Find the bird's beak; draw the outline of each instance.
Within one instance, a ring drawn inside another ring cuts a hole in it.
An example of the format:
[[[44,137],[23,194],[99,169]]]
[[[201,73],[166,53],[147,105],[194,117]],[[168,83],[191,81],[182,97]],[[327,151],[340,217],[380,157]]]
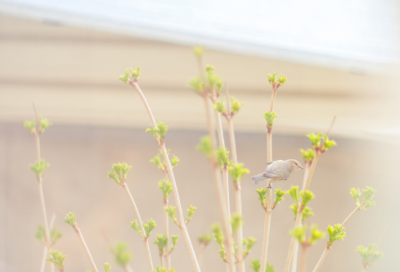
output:
[[[300,166],[300,168],[304,170],[304,167]]]

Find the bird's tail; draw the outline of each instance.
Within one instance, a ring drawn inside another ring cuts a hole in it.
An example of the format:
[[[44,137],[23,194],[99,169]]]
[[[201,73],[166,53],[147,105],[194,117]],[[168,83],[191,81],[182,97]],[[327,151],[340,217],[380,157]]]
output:
[[[257,184],[261,181],[265,179],[264,175],[263,174],[263,173],[260,174],[252,177],[252,181],[253,180],[255,184]]]

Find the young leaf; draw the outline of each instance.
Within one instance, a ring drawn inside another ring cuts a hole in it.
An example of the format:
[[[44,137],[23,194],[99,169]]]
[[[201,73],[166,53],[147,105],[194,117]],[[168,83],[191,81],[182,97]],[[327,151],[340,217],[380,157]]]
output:
[[[276,73],[272,74],[272,75],[268,73],[268,80],[271,85],[272,85],[276,83]]]
[[[299,201],[300,195],[298,191],[298,186],[292,186],[290,190],[289,189],[287,193],[292,197],[292,199],[297,203]]]
[[[261,268],[260,261],[258,259],[255,259],[251,260],[250,268],[252,268],[254,272],[260,272],[260,266]]]
[[[60,271],[64,271],[64,261],[66,257],[66,255],[62,254],[63,253],[56,250],[52,250],[48,253],[51,255],[51,258],[47,258],[45,259],[53,263]]]
[[[271,130],[273,126],[274,119],[279,116],[274,112],[265,112],[264,115],[264,117],[267,122],[267,126],[269,130]]]
[[[231,96],[232,107],[232,111],[231,113],[232,115],[236,115],[242,107],[243,107],[244,103],[242,103],[237,100],[233,97]]]
[[[187,209],[187,218],[185,222],[186,225],[191,219],[193,215],[197,209],[197,207],[190,205],[189,209]]]
[[[128,250],[128,245],[125,243],[117,242],[114,248],[111,248],[111,252],[113,253],[115,257],[115,261],[118,265],[125,266],[128,264],[130,260],[132,255]]]
[[[104,271],[106,272],[110,272],[111,266],[109,263],[104,263]]]
[[[309,139],[313,147],[313,148],[317,150],[319,147],[320,149],[321,141],[322,133],[320,132],[317,134],[311,133],[307,135],[306,135]]]
[[[305,207],[308,203],[308,202],[314,198],[314,194],[310,191],[306,190],[300,193],[302,201],[302,207]]]
[[[309,217],[314,215],[314,213],[312,212],[310,207],[306,207],[303,209],[302,216],[302,222],[303,224],[308,217],[309,219]],[[295,218],[297,214],[298,213],[296,213]]]
[[[239,164],[231,165],[228,168],[228,170],[234,182],[235,183],[239,182],[242,178],[244,174],[248,174],[249,172],[249,170],[245,168],[243,168],[243,164],[241,163],[237,163]]]
[[[221,228],[219,224],[214,224],[211,229],[213,233],[214,237],[216,241],[222,250],[224,247],[223,243],[224,239],[223,234]]]
[[[44,170],[50,166],[49,163],[45,162],[44,158],[43,160],[42,158],[40,161],[30,165],[31,170],[37,175],[35,176],[41,176],[43,174]]]
[[[159,254],[162,255],[164,254],[164,249],[168,243],[168,239],[165,235],[157,234],[156,237],[156,241],[153,243],[157,245],[159,250]]]
[[[346,236],[345,228],[340,225],[342,224],[337,224],[333,226],[328,226],[327,230],[329,234],[329,238],[328,247],[330,247],[331,246],[333,242],[340,240],[344,240],[345,234]]]
[[[319,240],[324,238],[325,237],[325,233],[319,230],[318,231],[318,226],[315,224],[311,226],[311,233],[309,241],[310,244],[315,244],[315,242]]]
[[[231,223],[232,227],[232,232],[235,233],[239,227],[243,225],[243,221],[242,216],[236,213],[235,213],[233,214],[232,215]]]
[[[41,243],[45,244],[45,231],[43,227],[42,226],[38,226],[38,228],[36,232],[35,236]]]
[[[147,221],[149,222],[148,223],[143,225],[144,229],[146,233],[145,235],[147,239],[148,236],[149,238],[149,236],[156,226],[157,226],[155,221],[151,219]]]
[[[216,153],[216,156],[218,164],[221,169],[230,165],[229,156],[229,151],[222,147],[220,147]]]
[[[301,149],[300,148],[300,152],[302,153],[303,158],[306,163],[309,162],[313,161],[314,157],[315,157],[315,153],[314,150],[310,149],[305,150]]]
[[[200,143],[197,145],[197,149],[202,152],[209,158],[211,158],[212,154],[212,150],[210,138],[207,136],[205,136],[200,139]]]
[[[278,204],[279,202],[283,200],[283,196],[287,193],[285,192],[280,189],[276,189],[275,192],[275,198],[273,206],[274,209]]]
[[[371,207],[375,206],[375,202],[371,200],[375,195],[376,192],[377,191],[372,188],[367,186],[366,189],[362,189],[364,197],[362,202],[359,207],[360,207],[361,210],[364,210]]]
[[[306,234],[307,226],[298,226],[290,231],[289,234],[298,240],[300,244],[304,243],[306,239]]]
[[[142,235],[142,232],[140,227],[137,221],[138,220],[134,220],[133,222],[132,220],[130,227],[133,229],[141,235]]]
[[[212,239],[212,235],[208,234],[204,234],[203,236],[199,236],[198,239],[199,243],[205,245],[203,246],[207,246],[210,243]]]
[[[160,181],[158,186],[162,191],[164,198],[164,200],[167,200],[169,195],[173,190],[172,187],[172,183],[168,181],[162,180],[164,181]]]
[[[266,198],[267,189],[265,188],[259,188],[261,189],[256,189],[257,192],[259,196],[259,199],[263,208],[265,209],[266,205],[265,207],[265,200],[267,197]]]
[[[378,249],[377,245],[373,244],[371,244],[366,247],[360,246],[357,247],[357,252],[359,252],[362,258],[364,268],[368,268],[372,266],[375,261],[384,257],[384,255],[383,253],[378,251]]]
[[[213,106],[215,110],[221,114],[226,114],[225,104],[223,99],[221,100],[217,100]]]
[[[179,224],[176,219],[175,215],[176,211],[176,207],[170,205],[169,207],[165,207],[164,209],[167,213],[168,215],[174,222],[176,224],[179,226]]]
[[[112,172],[111,170],[108,174],[108,177],[112,179],[118,183],[118,184],[125,183],[127,176],[128,171],[133,167],[129,165],[126,163],[116,163],[112,165]]]
[[[172,242],[172,246],[170,250],[170,253],[173,251],[178,240],[179,236],[177,235],[171,235]]]
[[[171,165],[172,167],[176,166],[179,162],[180,161],[178,157],[174,155],[173,156],[173,157],[171,161]]]
[[[76,214],[72,212],[69,212],[66,216],[64,222],[68,224],[74,228],[75,229],[77,227],[76,222]]]
[[[64,234],[55,228],[53,228],[50,233],[51,246],[52,245],[54,245],[63,235]]]
[[[204,91],[204,84],[201,79],[200,77],[197,77],[193,79],[189,82],[189,86],[195,91],[199,94],[202,94]]]
[[[266,269],[265,272],[275,272],[275,270],[273,266],[271,264],[267,263]]]

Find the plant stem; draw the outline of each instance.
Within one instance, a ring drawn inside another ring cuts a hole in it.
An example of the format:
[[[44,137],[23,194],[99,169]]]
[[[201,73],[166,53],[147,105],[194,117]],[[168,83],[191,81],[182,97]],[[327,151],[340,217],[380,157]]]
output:
[[[222,170],[223,184],[224,192],[225,204],[227,208],[228,218],[231,219],[230,205],[229,194],[229,179],[227,167],[224,167]]]
[[[273,88],[273,90],[271,100],[270,112],[274,111],[273,110],[274,103],[276,95],[277,90]]]
[[[327,246],[321,256],[313,271],[314,272],[316,272],[319,268],[321,265],[327,254],[330,249],[331,248]]]
[[[87,245],[80,230],[77,225],[76,223],[74,228],[83,246],[88,257],[94,272],[98,272],[97,268],[92,257]]]
[[[301,264],[301,272],[305,272],[306,262],[307,246],[302,246]]]
[[[48,222],[46,209],[43,190],[43,180],[41,175],[38,175],[37,177],[39,193],[41,205],[41,208],[44,222],[45,236],[45,243],[47,247],[48,251],[48,255],[51,250],[51,246],[50,233]],[[40,143],[40,119],[37,113],[35,105],[33,105],[35,113],[36,123],[35,133],[34,133],[36,145],[37,160],[38,164],[41,160]],[[51,271],[54,272],[54,265],[51,265]]]
[[[304,190],[308,190],[314,172],[319,158],[321,154],[320,151],[317,150],[314,158],[310,167],[310,169],[307,177],[306,184],[304,188]]]
[[[138,219],[139,225],[141,229],[142,235],[146,250],[149,266],[152,272],[154,270],[150,249],[146,235],[147,235],[143,226],[143,222],[140,215],[138,208],[130,191],[126,183],[123,183],[122,186],[127,194],[130,200],[135,211],[136,215]]]
[[[42,261],[40,272],[44,272],[45,270],[46,262],[46,258],[48,254],[48,249],[46,245],[45,244],[44,249]],[[56,217],[55,213],[54,215],[53,213],[50,223],[50,229],[52,229],[53,228]],[[51,265],[54,265],[52,262]]]
[[[265,215],[264,232],[264,236],[262,252],[261,265],[261,270],[259,271],[265,271],[267,263],[268,246],[269,242],[270,225],[271,221],[272,211],[272,201],[271,203],[272,195],[272,190],[271,188],[267,188],[267,203]]]
[[[359,206],[357,206],[348,216],[343,222],[341,225],[343,227],[354,214],[358,211],[359,211]]]
[[[171,263],[169,249],[169,245],[167,242],[166,248],[166,252],[165,256],[166,260],[166,267],[169,272],[171,265]],[[165,218],[165,234],[168,239],[169,239],[169,221],[168,214],[164,209],[165,213],[164,212]],[[165,202],[164,200],[164,208],[168,208],[168,202],[167,198]]]
[[[180,227],[184,237],[194,266],[196,271],[199,272],[200,268],[193,248],[191,240],[186,227],[185,222],[183,215],[181,203],[179,194],[175,179],[174,173],[168,156],[167,150],[163,141],[160,141],[160,149],[162,150],[164,161],[166,162],[168,173],[170,177],[176,206],[177,206],[177,210]],[[150,107],[145,97],[138,84],[135,82],[131,84],[136,90],[141,98],[146,109],[153,124],[154,128],[157,128],[157,124],[153,115]]]
[[[204,254],[204,251],[206,246],[203,244],[201,244],[200,249],[199,258],[198,256],[199,263],[200,268],[201,266]]]
[[[219,203],[222,216],[222,221],[223,229],[225,240],[229,270],[231,272],[235,271],[234,262],[233,249],[232,236],[232,232],[226,204],[224,199],[224,195],[219,173],[218,172],[218,166],[215,160],[215,150],[214,141],[212,137],[212,131],[211,116],[209,112],[209,102],[206,96],[204,100],[205,101],[205,105],[207,120],[208,129],[208,133],[210,138],[212,150],[212,155],[210,159],[212,167],[215,183],[217,191],[219,198]]]
[[[293,237],[292,237],[289,249],[289,251],[285,268],[285,272],[289,272],[290,264],[293,252],[296,239]],[[299,226],[301,226],[302,213],[303,209],[301,207],[301,203],[299,200],[298,204],[297,215],[296,214],[295,228]]]

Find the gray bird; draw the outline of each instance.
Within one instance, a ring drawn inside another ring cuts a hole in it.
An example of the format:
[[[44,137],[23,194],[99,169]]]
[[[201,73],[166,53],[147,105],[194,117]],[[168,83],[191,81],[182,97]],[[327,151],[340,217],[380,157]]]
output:
[[[264,173],[262,173],[258,175],[252,177],[252,179],[257,185],[260,181],[264,180],[268,180],[268,188],[272,188],[271,183],[277,181],[283,180],[287,180],[292,172],[293,172],[300,169],[304,169],[298,161],[293,159],[290,159],[285,161],[281,160],[274,161],[270,163]]]

